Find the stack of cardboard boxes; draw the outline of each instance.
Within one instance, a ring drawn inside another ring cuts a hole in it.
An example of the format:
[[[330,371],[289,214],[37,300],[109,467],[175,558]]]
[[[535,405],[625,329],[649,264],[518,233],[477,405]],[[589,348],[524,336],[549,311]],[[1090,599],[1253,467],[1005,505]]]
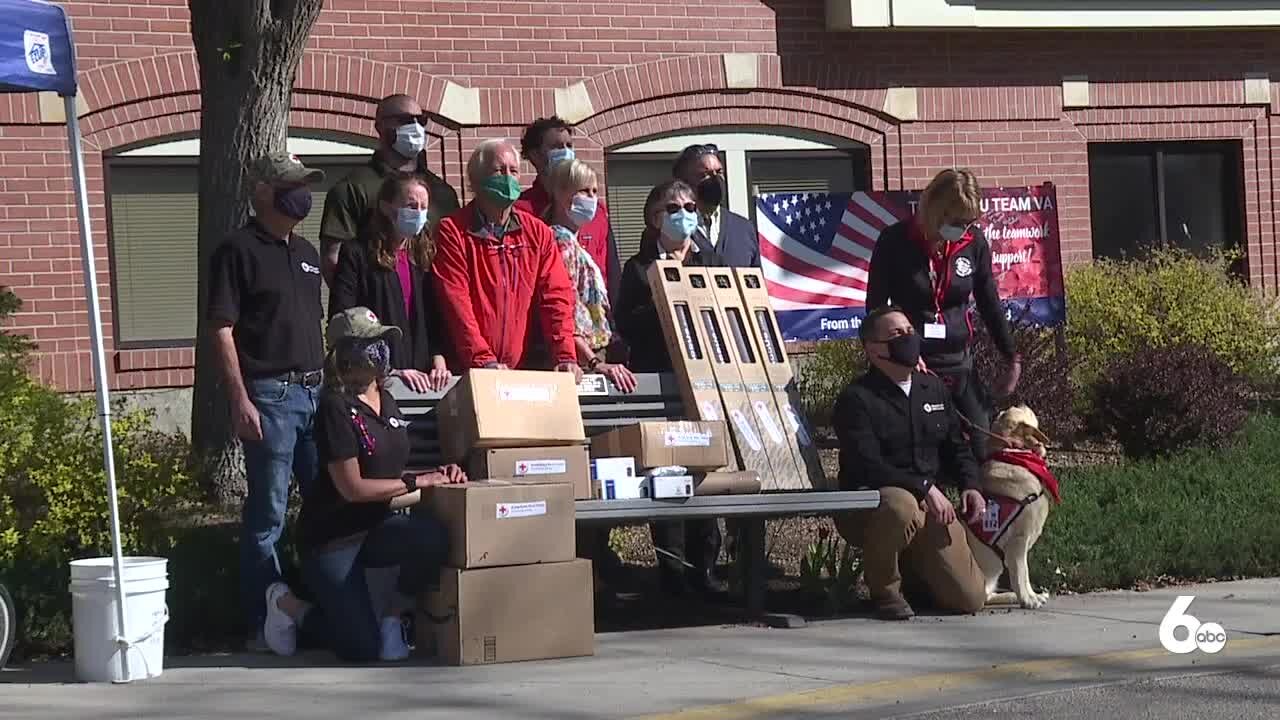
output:
[[[575,559],[574,499],[590,496],[588,454],[574,376],[564,373],[476,369],[465,375],[437,407],[442,453],[446,461],[465,465],[472,480],[466,484],[431,488],[417,511],[431,513],[448,527],[451,545],[448,567],[443,571],[440,588],[422,597],[417,620],[418,650],[459,666],[594,654],[594,630],[591,562]]]

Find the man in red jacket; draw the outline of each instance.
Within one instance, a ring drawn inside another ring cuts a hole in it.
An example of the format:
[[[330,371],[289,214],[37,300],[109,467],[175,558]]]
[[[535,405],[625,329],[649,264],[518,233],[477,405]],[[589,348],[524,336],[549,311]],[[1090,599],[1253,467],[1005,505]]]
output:
[[[528,320],[537,317],[557,371],[573,372],[581,380],[574,341],[575,293],[549,227],[527,212],[512,208],[519,196],[519,159],[513,146],[505,140],[489,140],[480,144],[470,157],[465,171],[475,199],[441,221],[435,232],[436,254],[432,263],[441,312],[451,342],[450,363],[457,373],[475,367],[520,368],[527,349]]]
[[[575,159],[571,126],[558,116],[546,118],[539,118],[526,128],[521,141],[521,154],[536,168],[537,176],[531,187],[522,193],[515,207],[543,219],[551,200],[545,188],[543,180],[548,174],[552,166],[561,161]],[[601,197],[595,216],[578,230],[577,240],[592,257],[601,271],[606,287],[610,287],[610,249],[614,243],[606,205]]]

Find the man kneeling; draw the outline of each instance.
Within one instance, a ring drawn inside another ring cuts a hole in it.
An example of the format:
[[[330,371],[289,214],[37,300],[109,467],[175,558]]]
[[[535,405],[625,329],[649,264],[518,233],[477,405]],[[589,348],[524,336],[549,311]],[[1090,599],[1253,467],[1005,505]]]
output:
[[[963,526],[956,522],[956,510],[937,484],[945,478],[961,487],[962,510],[967,517],[980,517],[985,503],[977,489],[978,471],[947,389],[939,378],[916,370],[920,356],[920,339],[907,315],[892,306],[871,311],[860,326],[860,338],[871,369],[842,392],[832,414],[840,445],[840,482],[843,489],[880,489],[881,501],[876,509],[849,513],[836,519],[837,528],[848,543],[862,547],[864,574],[877,615],[883,619],[904,620],[915,614],[903,595],[903,575],[910,588],[923,590],[937,609],[971,614],[982,608],[985,600],[984,576],[970,549]]]

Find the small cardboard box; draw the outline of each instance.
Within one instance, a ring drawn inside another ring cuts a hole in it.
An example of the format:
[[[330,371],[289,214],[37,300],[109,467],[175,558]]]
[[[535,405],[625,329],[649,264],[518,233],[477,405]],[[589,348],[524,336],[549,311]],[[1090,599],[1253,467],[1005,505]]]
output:
[[[438,656],[447,665],[472,665],[594,655],[594,630],[591,562],[583,559],[560,563],[465,570],[447,568],[442,572],[440,589],[422,596],[417,621],[417,644],[420,655]]]
[[[634,457],[597,457],[590,460],[591,474],[592,480],[630,478],[636,475]]]
[[[593,481],[593,498],[601,500],[618,500],[641,499],[646,497],[646,477],[633,475],[615,477],[601,478]]]
[[[450,539],[448,565],[462,569],[525,564],[564,562],[575,558],[575,512],[572,486],[566,483],[537,484],[495,480],[433,487],[427,490],[419,511],[430,512],[447,527]]]
[[[641,470],[663,466],[678,465],[694,470],[716,470],[728,464],[729,457],[725,426],[723,422],[679,421],[643,421],[635,424],[621,427],[594,437],[591,443],[591,455],[604,457],[629,456],[634,458],[636,467]]]
[[[446,462],[463,462],[472,448],[507,447],[529,447],[583,443],[585,439],[577,388],[572,373],[483,369],[472,369],[442,398],[436,410],[441,450]]]
[[[548,483],[560,482],[572,484],[575,499],[590,499],[591,489],[588,447],[584,445],[565,445],[561,446],[522,448],[491,448],[473,450],[467,471],[470,478],[475,480],[507,478],[523,482]]]
[[[646,487],[648,497],[655,499],[665,499],[686,498],[694,496],[694,476],[686,475],[680,476],[651,476],[647,478]]]

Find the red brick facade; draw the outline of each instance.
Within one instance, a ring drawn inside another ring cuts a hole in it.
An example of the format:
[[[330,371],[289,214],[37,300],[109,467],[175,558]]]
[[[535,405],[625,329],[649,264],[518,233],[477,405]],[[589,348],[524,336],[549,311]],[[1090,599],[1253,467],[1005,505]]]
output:
[[[594,113],[580,123],[579,155],[602,170],[605,149],[657,133],[719,125],[770,125],[819,131],[869,144],[873,185],[877,189],[919,188],[943,165],[968,165],[990,185],[1058,184],[1064,259],[1071,264],[1091,258],[1088,142],[1149,139],[1222,139],[1242,142],[1248,275],[1255,286],[1274,294],[1280,281],[1272,167],[1280,156],[1280,87],[1271,84],[1270,102],[1247,103],[1245,77],[1260,74],[1280,80],[1280,31],[1124,32],[834,32],[824,29],[824,0],[650,0],[646,3],[387,0],[328,0],[296,82],[292,125],[298,129],[369,135],[373,102],[392,91],[415,94],[429,111],[440,112],[447,82],[479,90],[480,123],[464,125],[442,115],[431,158],[445,158],[444,174],[461,192],[460,167],[477,138],[518,135],[520,125],[556,110],[555,91],[584,80]],[[63,389],[82,390],[93,386],[64,128],[43,122],[36,96],[0,96],[0,285],[10,285],[27,303],[14,324],[40,342],[39,375]],[[82,119],[102,291],[110,297],[103,171],[103,153],[196,133],[200,103],[185,0],[65,0],[77,34],[82,91],[89,112]],[[109,308],[106,333],[115,388],[182,386],[191,382],[191,349],[114,350]],[[756,54],[755,87],[727,88],[724,53]],[[915,88],[916,119],[903,121],[884,110],[890,88]],[[1063,79],[1087,75],[1090,101],[1086,109],[1063,108]]]

